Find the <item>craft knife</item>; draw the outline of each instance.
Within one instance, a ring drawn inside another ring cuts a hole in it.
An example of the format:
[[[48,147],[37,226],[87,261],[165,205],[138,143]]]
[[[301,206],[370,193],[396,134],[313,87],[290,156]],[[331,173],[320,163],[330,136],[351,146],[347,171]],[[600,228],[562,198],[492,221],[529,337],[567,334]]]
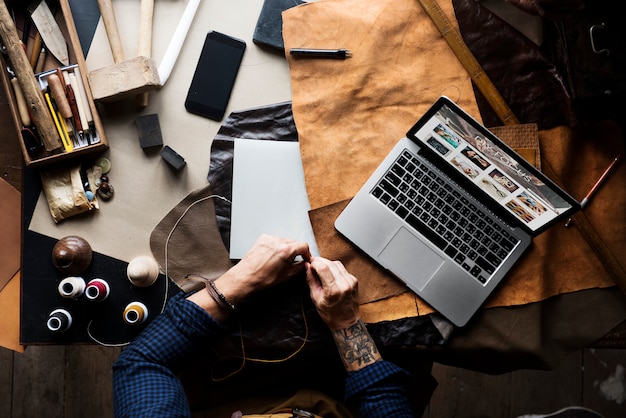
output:
[[[41,36],[48,51],[60,62],[65,66],[69,65],[68,47],[62,32],[57,23],[48,5],[45,0],[37,0],[30,5],[29,10],[32,20]]]

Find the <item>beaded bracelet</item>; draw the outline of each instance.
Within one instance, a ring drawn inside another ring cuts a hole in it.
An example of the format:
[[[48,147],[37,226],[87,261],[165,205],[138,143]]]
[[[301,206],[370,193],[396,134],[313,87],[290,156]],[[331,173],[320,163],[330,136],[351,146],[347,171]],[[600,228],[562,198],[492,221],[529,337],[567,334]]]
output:
[[[221,308],[235,312],[237,311],[237,307],[231,302],[219,291],[214,283],[215,279],[211,280],[207,280],[206,285],[206,289],[209,294]]]

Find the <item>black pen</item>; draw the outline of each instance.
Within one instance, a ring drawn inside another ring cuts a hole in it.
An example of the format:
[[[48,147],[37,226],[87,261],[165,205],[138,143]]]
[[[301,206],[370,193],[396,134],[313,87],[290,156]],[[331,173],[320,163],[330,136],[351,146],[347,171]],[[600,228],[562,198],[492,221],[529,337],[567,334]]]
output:
[[[290,54],[295,57],[325,58],[344,59],[351,57],[352,55],[351,51],[346,49],[321,49],[299,48],[290,48]]]

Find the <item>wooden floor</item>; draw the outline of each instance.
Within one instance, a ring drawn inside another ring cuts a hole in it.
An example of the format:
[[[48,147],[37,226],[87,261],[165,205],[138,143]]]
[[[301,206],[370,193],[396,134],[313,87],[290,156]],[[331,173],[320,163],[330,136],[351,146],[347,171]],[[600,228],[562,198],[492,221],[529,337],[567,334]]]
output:
[[[521,371],[494,376],[471,372],[466,370],[435,365],[433,373],[439,383],[424,417],[433,418],[460,417],[515,417],[522,414],[550,412],[570,405],[581,405],[594,409],[608,418],[626,417],[626,343],[619,348],[590,348],[576,352],[567,358],[554,371]],[[95,417],[104,418],[112,416],[111,366],[121,349],[87,345],[71,346],[30,346],[23,355],[0,347],[0,417]],[[19,190],[21,182],[21,157],[10,117],[5,94],[0,87],[0,175]],[[622,344],[626,340],[621,333]]]
[[[494,376],[435,364],[433,374],[440,383],[423,418],[472,417],[515,417],[523,414],[551,412],[567,406],[582,405],[600,412],[607,418],[620,418],[626,416],[626,349],[595,348],[582,350],[569,356],[554,371],[520,371]],[[0,348],[0,417],[97,417],[104,418],[112,416],[111,385],[111,365],[119,352],[118,348],[82,345],[78,346],[31,346],[22,354]]]

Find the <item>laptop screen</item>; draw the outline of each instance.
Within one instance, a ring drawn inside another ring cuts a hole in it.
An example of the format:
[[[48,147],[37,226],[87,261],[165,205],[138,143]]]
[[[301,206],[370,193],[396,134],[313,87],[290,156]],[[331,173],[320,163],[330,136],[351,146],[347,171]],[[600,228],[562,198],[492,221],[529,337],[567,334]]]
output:
[[[578,207],[578,203],[489,131],[447,99],[443,98],[408,133],[409,138],[416,139],[432,150],[431,155],[435,155],[461,175],[479,188],[505,211],[521,222],[529,232],[536,233]]]

